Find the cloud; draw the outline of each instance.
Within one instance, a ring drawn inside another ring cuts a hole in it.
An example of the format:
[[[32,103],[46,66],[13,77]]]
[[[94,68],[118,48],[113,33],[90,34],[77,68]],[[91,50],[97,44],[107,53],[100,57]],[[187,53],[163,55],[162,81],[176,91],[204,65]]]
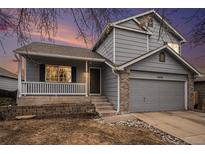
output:
[[[60,24],[58,27],[58,31],[56,35],[57,36],[51,36],[51,40],[52,38],[53,40],[59,42],[57,41],[63,42],[70,45],[75,46],[81,47],[85,47],[89,48],[93,45],[91,41],[88,41],[87,46],[86,45],[84,41],[80,36],[78,39],[77,34],[77,33],[75,29],[76,28],[66,25]],[[31,35],[34,36],[40,37],[42,35],[38,32],[31,32]]]

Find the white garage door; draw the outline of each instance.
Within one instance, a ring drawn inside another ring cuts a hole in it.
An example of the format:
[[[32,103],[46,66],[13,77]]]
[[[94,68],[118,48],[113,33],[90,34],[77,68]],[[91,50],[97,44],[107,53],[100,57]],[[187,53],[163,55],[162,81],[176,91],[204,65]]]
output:
[[[129,83],[130,85],[129,108],[129,112],[135,112],[154,111],[158,111],[179,110],[183,110],[185,107],[185,103],[184,97],[185,93],[184,92],[184,82],[180,81],[170,81],[152,80],[134,79],[130,79]]]

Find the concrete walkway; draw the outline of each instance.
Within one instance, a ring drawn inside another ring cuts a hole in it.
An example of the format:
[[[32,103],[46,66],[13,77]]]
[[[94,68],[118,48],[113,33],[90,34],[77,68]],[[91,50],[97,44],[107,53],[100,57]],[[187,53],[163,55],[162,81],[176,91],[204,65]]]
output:
[[[140,113],[135,113],[134,116],[150,124],[151,125],[160,129],[185,141],[191,144],[205,144],[205,113],[202,113],[190,111],[177,111],[173,112],[169,111],[171,112],[160,112]]]
[[[104,121],[109,123],[129,120],[140,119],[157,128],[161,129],[161,130],[179,138],[191,144],[205,144],[205,113],[196,112],[190,111],[171,111],[167,112],[155,112],[137,113],[118,115],[110,117],[103,117]]]

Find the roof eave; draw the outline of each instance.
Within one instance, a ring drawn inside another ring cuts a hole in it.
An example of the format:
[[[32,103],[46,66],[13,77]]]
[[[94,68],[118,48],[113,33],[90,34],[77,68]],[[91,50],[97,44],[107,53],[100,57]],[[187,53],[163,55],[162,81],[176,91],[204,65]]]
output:
[[[144,55],[139,57],[140,58],[133,59],[133,60],[122,65],[117,67],[118,70],[124,70],[124,68],[125,68],[144,59],[164,49],[166,49],[170,50],[172,54],[174,54],[178,59],[179,57],[179,61],[180,59],[182,63],[183,61],[184,66],[185,65],[193,72],[199,77],[203,77],[204,75],[195,68],[192,66],[181,57],[172,49],[167,45],[165,45],[155,50]]]
[[[98,38],[96,42],[92,47],[91,49],[92,51],[96,49],[99,45],[101,41],[105,35],[105,34],[108,29],[108,34],[110,32],[109,28],[113,26],[109,23],[108,25],[107,23],[107,25],[102,32]]]
[[[188,42],[187,41],[180,33],[175,30],[176,29],[172,27],[167,21],[163,20],[161,16],[153,9],[151,10],[150,10],[140,14],[126,18],[125,19],[114,22],[111,24],[118,24],[129,20],[138,18],[139,17],[147,15],[151,13],[154,13],[155,15],[166,23],[166,26],[167,24],[169,28],[173,30],[176,35],[180,38],[182,43]]]
[[[17,81],[18,77],[14,77],[5,75],[0,75],[0,77],[8,78],[12,79],[16,79]]]
[[[27,55],[40,56],[47,57],[62,58],[70,59],[81,60],[86,60],[90,61],[103,62],[106,60],[104,59],[99,58],[85,57],[69,56],[65,55],[50,54],[42,53],[31,52],[29,51],[30,52],[24,51],[16,51],[15,53],[22,55]]]

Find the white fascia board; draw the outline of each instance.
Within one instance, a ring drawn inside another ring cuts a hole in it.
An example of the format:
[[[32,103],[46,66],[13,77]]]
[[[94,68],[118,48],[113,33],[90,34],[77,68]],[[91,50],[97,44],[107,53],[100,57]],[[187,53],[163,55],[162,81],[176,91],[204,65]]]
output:
[[[148,32],[147,32],[135,29],[130,28],[117,25],[113,25],[113,27],[121,29],[135,32],[142,33],[148,35],[152,35]]]
[[[80,57],[72,56],[61,55],[51,54],[40,53],[32,52],[20,51],[17,53],[21,54],[37,56],[51,57],[58,58],[63,58],[72,59],[81,60],[96,61],[101,62],[105,62],[105,59],[91,58]]]
[[[173,54],[181,61],[187,66],[200,77],[203,77],[203,75],[196,69],[188,63],[180,56],[172,49],[167,45],[165,45],[161,47],[146,54],[127,63],[124,64],[118,67],[117,69],[122,70],[124,70],[124,68],[131,65],[144,59],[147,57],[148,57],[156,53],[161,50],[165,49],[165,48],[167,49]]]
[[[186,65],[200,77],[203,77],[203,75],[196,69],[187,62],[180,56],[178,55],[180,54],[178,54],[171,48],[167,45],[167,49],[168,49],[177,57]]]
[[[154,13],[156,11],[152,10],[148,10],[150,11],[143,12],[143,13],[132,16],[118,21],[111,23],[115,25],[129,20],[136,18],[140,16],[143,16],[150,13]]]
[[[150,56],[155,53],[165,48],[166,46],[166,45],[159,48],[156,50],[154,50],[142,56],[140,56],[140,57],[133,60],[118,67],[119,70],[123,70],[124,68],[133,64],[145,58]]]
[[[155,16],[156,14],[159,19],[160,17],[160,21],[161,20],[172,30],[183,40],[180,42],[187,42],[185,38],[172,27],[169,23],[165,20],[156,12],[155,11]]]
[[[96,42],[92,47],[91,50],[93,50],[97,44],[101,39],[104,35],[104,34],[109,27],[110,27],[110,23],[108,24],[107,25],[102,32],[98,38]]]
[[[116,69],[114,66],[105,60],[105,64],[106,64],[114,70]]]
[[[116,57],[115,46],[115,28],[113,28],[113,63],[117,62],[116,61]]]
[[[152,35],[153,34],[146,26],[142,26],[142,28]],[[138,19],[134,18],[133,19],[139,26],[141,23]]]
[[[169,23],[164,20],[163,19],[155,10],[149,10],[149,11],[133,16],[132,16],[122,20],[117,21],[113,23],[111,23],[115,25],[126,21],[133,19],[131,20],[134,20],[139,17],[152,13],[153,13],[159,18],[164,21],[166,25],[178,35],[183,41],[181,42],[187,42],[185,38],[174,29]]]

